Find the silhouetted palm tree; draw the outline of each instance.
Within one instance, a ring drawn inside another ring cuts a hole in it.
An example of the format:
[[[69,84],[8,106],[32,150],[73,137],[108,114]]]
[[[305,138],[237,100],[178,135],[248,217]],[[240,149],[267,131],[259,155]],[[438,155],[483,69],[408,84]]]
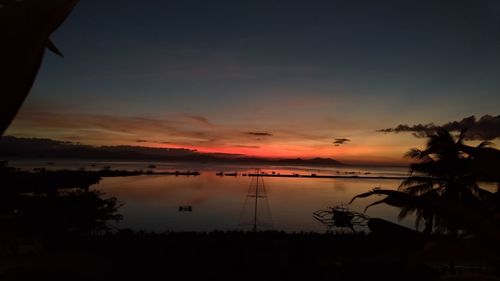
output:
[[[467,205],[469,207],[479,206],[481,199],[492,194],[481,189],[477,183],[477,173],[474,172],[474,159],[462,151],[463,143],[463,132],[456,140],[447,130],[440,130],[429,137],[425,149],[421,150],[414,148],[409,151],[405,156],[419,161],[410,165],[410,176],[401,183],[399,191],[410,195],[419,197],[428,201],[445,200],[449,202],[454,202]],[[452,223],[450,219],[446,219],[438,213],[436,213],[427,208],[421,208],[417,205],[411,204],[400,204],[401,210],[399,216],[400,220],[410,214],[415,213],[416,217],[416,226],[418,227],[423,218],[425,222],[424,233],[430,233],[434,229],[438,231],[446,229],[454,234],[457,230],[458,226]],[[486,147],[489,143],[485,142],[477,146],[480,148]],[[387,203],[383,200],[376,203]]]
[[[456,140],[447,130],[440,130],[430,136],[427,142],[425,150],[411,149],[406,156],[419,161],[410,165],[410,176],[401,183],[399,191],[431,200],[438,198],[444,200],[458,202],[473,207],[480,204],[479,200],[487,194],[478,186],[476,174],[473,170],[473,159],[460,149],[463,139],[463,133]],[[399,217],[403,218],[412,213],[416,213],[416,221],[417,227],[423,218],[425,222],[424,232],[430,233],[434,227],[438,230],[442,230],[443,227],[453,232],[457,231],[457,226],[453,225],[448,222],[441,216],[413,206],[404,206],[401,210]],[[480,148],[489,144],[487,143],[481,143]]]

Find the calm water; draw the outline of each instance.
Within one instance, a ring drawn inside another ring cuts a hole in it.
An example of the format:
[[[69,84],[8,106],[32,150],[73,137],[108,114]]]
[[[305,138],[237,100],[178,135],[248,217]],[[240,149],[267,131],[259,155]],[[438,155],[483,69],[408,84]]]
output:
[[[175,171],[198,170],[201,176],[146,175],[129,177],[105,178],[98,184],[91,187],[104,191],[109,196],[115,196],[125,205],[119,210],[124,217],[123,221],[114,225],[119,228],[130,228],[135,230],[158,231],[190,231],[235,230],[240,222],[250,222],[253,218],[253,204],[245,206],[245,202],[252,178],[240,174],[253,171],[251,167],[239,166],[223,166],[163,163],[152,163],[157,166],[151,170],[158,171]],[[272,220],[273,229],[291,232],[308,231],[323,232],[328,229],[312,217],[312,213],[317,210],[348,203],[354,195],[371,190],[375,187],[394,189],[398,187],[400,180],[378,179],[337,179],[264,177],[267,199],[259,198],[258,207],[259,220],[267,227]],[[297,173],[302,174],[334,175],[355,172],[362,176],[366,173],[370,175],[400,176],[406,174],[406,168],[390,167],[353,167],[331,168],[301,167],[262,167],[265,172],[287,174]],[[27,170],[36,167],[44,167],[52,169],[73,168],[99,169],[106,165],[114,169],[146,169],[150,163],[138,162],[72,162],[56,161],[48,167],[46,161],[40,162],[29,161],[14,162],[10,164]],[[398,209],[385,205],[378,205],[369,209],[366,213],[369,217],[383,218],[410,227],[414,227],[414,219],[410,217],[402,221],[397,220]],[[375,196],[367,199],[359,199],[350,206],[350,210],[363,212],[365,206],[383,198]],[[237,177],[216,175],[217,171],[230,172],[239,172]],[[192,206],[192,212],[179,212],[179,206]],[[269,206],[270,213],[261,211],[266,202]]]

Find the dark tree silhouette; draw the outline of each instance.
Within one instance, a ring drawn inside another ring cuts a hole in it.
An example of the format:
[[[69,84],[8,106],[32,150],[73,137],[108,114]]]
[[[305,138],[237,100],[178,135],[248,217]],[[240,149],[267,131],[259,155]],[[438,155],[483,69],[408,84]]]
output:
[[[57,54],[62,55],[48,37],[61,25],[79,0],[26,0],[22,1],[0,0],[0,33],[2,37],[2,44],[0,44],[0,75],[1,79],[0,88],[0,136],[7,128],[21,106],[32,86],[42,60],[45,47]]]
[[[473,159],[460,149],[463,134],[456,140],[447,130],[440,130],[429,136],[425,149],[421,150],[414,148],[409,151],[406,156],[419,161],[410,165],[410,176],[401,183],[399,190],[412,195],[421,196],[430,200],[439,198],[444,200],[460,202],[469,206],[480,205],[478,201],[486,196],[485,191],[478,186],[477,181],[477,175],[473,170]],[[403,218],[412,213],[416,213],[416,219],[417,227],[422,218],[425,220],[425,226],[424,233],[430,233],[435,227],[437,231],[445,228],[456,233],[456,226],[451,225],[438,214],[430,213],[412,206],[403,206],[398,217]],[[481,143],[478,147],[484,147],[488,143]]]
[[[498,214],[499,208],[498,192],[494,193],[482,189],[477,185],[478,180],[487,180],[494,181],[494,178],[490,177],[480,169],[484,164],[479,163],[483,158],[474,156],[486,151],[499,151],[495,149],[486,147],[489,143],[483,142],[475,148],[467,146],[462,143],[464,133],[455,139],[448,131],[441,130],[430,136],[424,150],[412,149],[405,155],[418,161],[410,165],[410,176],[401,183],[398,191],[392,190],[377,189],[355,196],[353,200],[374,195],[388,195],[383,199],[371,204],[367,207],[383,203],[401,208],[399,216],[400,220],[410,214],[415,213],[417,228],[421,219],[425,221],[424,233],[439,232],[445,231],[455,235],[459,229],[474,233],[481,233],[486,237],[498,240],[499,231],[495,214]],[[487,163],[494,166],[494,163]]]

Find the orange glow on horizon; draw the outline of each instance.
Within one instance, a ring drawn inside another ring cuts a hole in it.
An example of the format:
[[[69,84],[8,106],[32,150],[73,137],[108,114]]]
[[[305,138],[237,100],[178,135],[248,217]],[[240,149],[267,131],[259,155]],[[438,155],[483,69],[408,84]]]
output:
[[[401,164],[409,162],[403,158],[404,150],[400,153],[396,152],[393,146],[379,146],[375,147],[361,146],[352,147],[344,146],[345,147],[320,146],[311,148],[298,145],[271,145],[255,147],[219,146],[211,147],[193,146],[185,145],[152,143],[146,146],[157,148],[169,148],[188,149],[195,150],[202,153],[218,153],[240,155],[247,157],[255,157],[273,159],[290,159],[297,158],[308,159],[320,157],[321,158],[331,158],[335,160],[355,163],[359,162],[374,163]],[[379,152],[391,152],[387,157],[381,157]]]
[[[188,116],[180,114],[170,118],[152,118],[115,116],[73,112],[61,112],[26,108],[19,113],[7,134],[19,137],[47,138],[56,140],[76,142],[87,145],[100,146],[117,146],[124,145],[160,148],[181,148],[194,150],[204,153],[221,153],[264,158],[330,158],[346,163],[405,164],[411,161],[402,157],[412,147],[422,147],[426,140],[417,138],[409,134],[383,134],[375,130],[383,125],[368,126],[363,122],[357,124],[353,122],[337,128],[335,124],[306,121],[297,122],[293,120],[272,125],[266,120],[255,120],[242,126],[243,121],[213,122],[200,116]],[[348,141],[339,144],[335,143],[336,138],[344,138]]]

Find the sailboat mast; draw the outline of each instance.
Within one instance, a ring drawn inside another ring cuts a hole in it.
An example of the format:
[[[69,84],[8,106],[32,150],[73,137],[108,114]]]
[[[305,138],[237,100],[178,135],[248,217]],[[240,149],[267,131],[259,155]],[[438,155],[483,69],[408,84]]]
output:
[[[259,179],[260,169],[257,169],[256,175],[257,173],[256,180],[256,186],[255,197],[254,214],[254,222],[253,231],[257,232],[257,218],[258,200],[259,183]]]
[[[272,228],[272,218],[270,212],[269,205],[267,201],[266,188],[263,177],[263,173],[260,168],[255,168],[254,173],[250,172],[248,175],[251,179],[247,193],[240,216],[238,227],[245,227],[245,230],[256,232],[260,229]],[[263,223],[267,223],[266,219],[269,219],[269,225]],[[264,200],[264,201],[259,203],[259,199]],[[254,201],[252,203],[252,197]],[[260,214],[258,213],[260,208]],[[260,227],[257,225],[260,224]]]

